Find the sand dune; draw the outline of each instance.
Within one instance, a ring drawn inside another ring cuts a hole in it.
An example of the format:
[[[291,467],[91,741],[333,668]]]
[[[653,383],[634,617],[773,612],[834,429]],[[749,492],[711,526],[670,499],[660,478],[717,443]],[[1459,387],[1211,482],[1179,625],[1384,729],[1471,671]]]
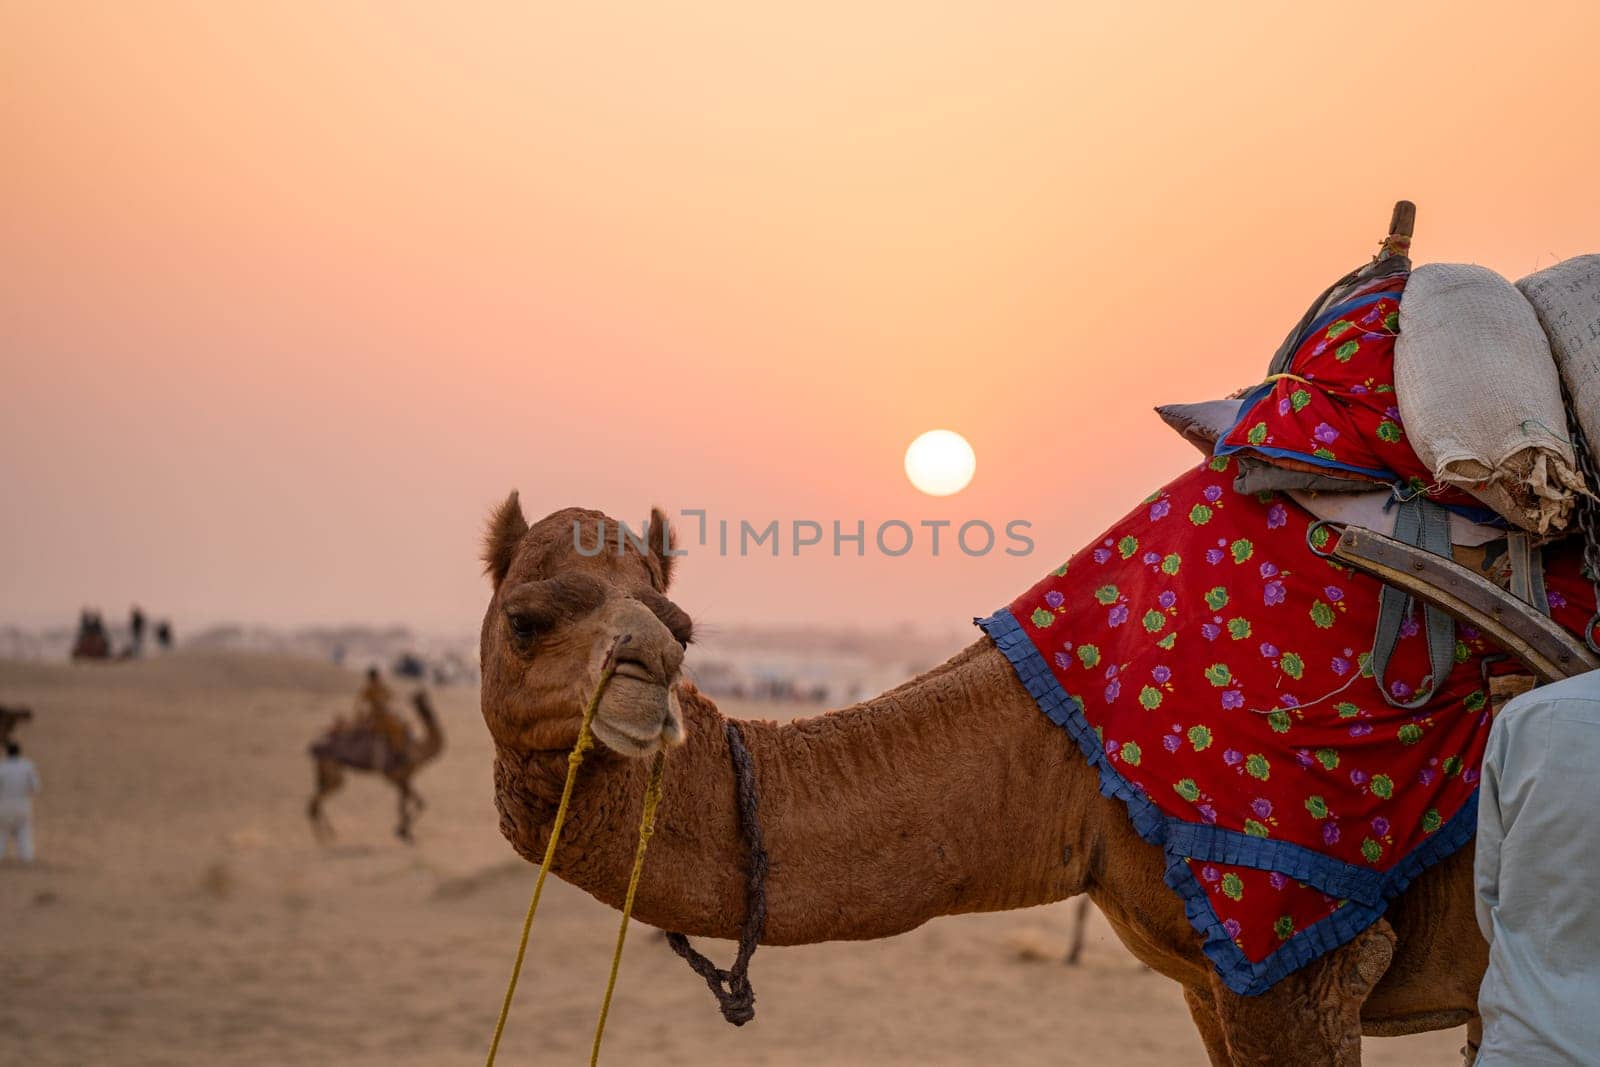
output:
[[[393,792],[382,783],[359,779],[330,802],[339,842],[318,848],[303,818],[311,777],[304,746],[318,728],[349,707],[355,676],[325,664],[265,656],[205,652],[118,666],[0,663],[0,701],[31,704],[39,716],[21,735],[43,774],[37,867],[0,866],[0,957],[7,987],[0,1004],[0,1063],[40,1065],[471,1064],[482,1062],[534,874],[499,837],[490,791],[489,746],[472,689],[436,693],[450,747],[417,781],[428,802],[414,849],[395,841]],[[724,1024],[702,984],[648,927],[633,930],[606,1041],[607,1063],[679,1064],[1106,1063],[1144,1065],[1205,1062],[1175,985],[1138,967],[1098,919],[1081,968],[1061,967],[1071,910],[1059,905],[1010,913],[945,919],[886,942],[761,950],[754,963],[759,1018],[740,1031]],[[585,1063],[617,916],[566,884],[551,882],[500,1062]],[[1368,1063],[1455,1065],[1462,1033],[1367,1041]],[[704,946],[723,959],[729,944]]]

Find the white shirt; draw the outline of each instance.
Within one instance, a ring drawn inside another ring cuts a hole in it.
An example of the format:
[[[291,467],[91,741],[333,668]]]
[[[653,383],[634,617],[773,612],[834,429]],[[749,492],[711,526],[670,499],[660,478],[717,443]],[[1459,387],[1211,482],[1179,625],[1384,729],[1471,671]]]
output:
[[[26,757],[6,758],[0,759],[0,808],[15,813],[31,813],[31,798],[40,788],[39,778],[34,763]]]
[[[1483,764],[1476,857],[1477,917],[1490,946],[1489,966],[1478,995],[1484,1041],[1477,1062],[1480,1067],[1595,1064],[1600,1061],[1600,906],[1595,887],[1600,881],[1600,825],[1593,817],[1596,771],[1600,764],[1600,670],[1537,689],[1510,702],[1493,723]]]

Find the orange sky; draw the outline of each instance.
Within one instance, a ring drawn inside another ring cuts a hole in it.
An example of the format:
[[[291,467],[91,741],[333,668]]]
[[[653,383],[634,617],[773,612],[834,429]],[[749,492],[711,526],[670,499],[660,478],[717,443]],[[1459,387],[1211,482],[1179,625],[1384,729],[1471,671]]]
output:
[[[1292,5],[1121,12],[1112,5],[811,4],[785,15],[766,5],[153,3],[10,3],[0,10],[0,361],[0,622],[67,622],[84,602],[120,615],[132,598],[179,621],[399,621],[433,629],[476,624],[486,595],[474,555],[486,510],[514,485],[532,514],[580,503],[637,518],[651,502],[738,519],[1031,519],[1035,556],[726,560],[703,552],[684,561],[678,599],[703,621],[921,619],[948,626],[998,607],[1193,456],[1148,410],[1157,403],[1210,397],[1258,379],[1276,343],[1320,287],[1370,253],[1398,196],[1419,202],[1418,258],[1483,262],[1513,277],[1600,245],[1597,14],[1592,4],[1472,7],[1453,3],[1291,11]],[[967,434],[979,456],[972,488],[940,501],[913,492],[899,465],[910,438],[937,425]]]

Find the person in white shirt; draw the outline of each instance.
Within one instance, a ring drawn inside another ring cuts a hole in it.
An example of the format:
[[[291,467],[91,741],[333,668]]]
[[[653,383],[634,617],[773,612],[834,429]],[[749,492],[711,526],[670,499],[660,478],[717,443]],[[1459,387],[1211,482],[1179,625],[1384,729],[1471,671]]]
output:
[[[0,859],[4,858],[13,840],[21,862],[30,863],[35,859],[32,826],[32,798],[40,789],[38,773],[32,761],[22,756],[20,747],[14,742],[6,742],[6,758],[0,761]]]
[[[1494,718],[1483,762],[1475,866],[1477,920],[1490,948],[1489,964],[1478,994],[1483,1037],[1476,1067],[1600,1064],[1600,833],[1592,812],[1597,769],[1600,765],[1600,670],[1539,688],[1514,699]]]

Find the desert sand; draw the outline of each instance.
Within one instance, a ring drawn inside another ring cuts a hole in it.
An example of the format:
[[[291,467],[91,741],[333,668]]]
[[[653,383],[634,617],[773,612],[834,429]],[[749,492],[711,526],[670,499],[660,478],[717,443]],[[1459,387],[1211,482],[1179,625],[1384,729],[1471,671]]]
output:
[[[471,687],[435,691],[449,746],[416,780],[428,804],[412,848],[395,840],[393,789],[362,776],[329,802],[338,842],[317,846],[303,815],[311,779],[305,744],[332,716],[349,711],[357,676],[327,664],[255,654],[182,653],[128,665],[0,662],[0,702],[31,704],[38,717],[19,734],[45,782],[36,817],[40,861],[32,868],[0,863],[0,1063],[35,1065],[478,1064],[485,1054],[535,872],[500,838],[490,789],[490,746]],[[1008,913],[946,918],[889,941],[761,950],[754,960],[758,1018],[741,1030],[723,1023],[707,990],[649,927],[633,927],[607,1034],[604,1059],[611,1064],[1180,1064],[1205,1062],[1176,985],[1138,966],[1097,915],[1081,967],[1062,966],[1072,906],[1063,904]],[[585,1063],[618,914],[554,879],[546,892],[500,1063]],[[1463,1031],[1365,1041],[1368,1064],[1456,1065]],[[725,706],[731,713],[783,718],[784,708]],[[700,945],[726,964],[730,943]]]

